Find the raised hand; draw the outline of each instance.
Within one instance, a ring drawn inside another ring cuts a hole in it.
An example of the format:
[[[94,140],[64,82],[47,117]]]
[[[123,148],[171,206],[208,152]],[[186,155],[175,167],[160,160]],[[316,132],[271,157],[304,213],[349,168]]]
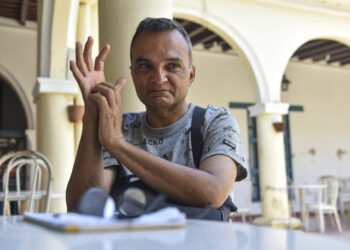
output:
[[[110,48],[108,44],[104,47],[93,62],[92,55],[93,37],[89,36],[84,48],[84,52],[81,42],[77,42],[76,47],[76,61],[70,61],[70,68],[80,88],[83,98],[85,105],[85,112],[92,112],[92,114],[98,114],[98,108],[95,102],[88,98],[92,88],[97,84],[105,82],[104,67],[104,62],[109,52]]]
[[[115,84],[104,82],[96,85],[92,88],[90,93],[89,98],[93,101],[98,105],[99,113],[98,136],[100,144],[108,150],[110,147],[114,147],[116,142],[123,138],[122,129],[122,118],[121,97],[120,93],[126,83],[126,78],[122,77],[123,78],[119,78]]]

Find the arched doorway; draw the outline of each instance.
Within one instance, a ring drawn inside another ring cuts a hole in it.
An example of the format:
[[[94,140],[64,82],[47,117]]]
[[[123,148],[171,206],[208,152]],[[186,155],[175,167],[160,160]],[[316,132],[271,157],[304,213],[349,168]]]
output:
[[[24,149],[26,148],[25,131],[28,127],[26,116],[21,102],[14,90],[11,88],[9,83],[4,79],[0,77],[0,156],[10,151]]]
[[[25,131],[28,127],[28,124],[23,106],[15,91],[13,90],[5,79],[0,78],[0,157],[5,154],[11,151],[15,151],[22,150],[26,149],[26,140]],[[10,173],[9,189],[13,191],[16,186],[16,181],[14,178],[14,173]],[[10,202],[11,214],[18,214],[18,206],[17,202]],[[25,184],[26,174],[23,168],[21,174],[21,184],[23,188]],[[3,185],[2,182],[2,168],[0,171],[1,180],[0,178],[0,189],[2,190]],[[2,204],[1,207],[2,210]]]
[[[293,54],[286,68],[282,82],[281,100],[292,105],[298,105],[303,107],[304,112],[292,112],[288,114],[291,144],[291,155],[293,166],[294,183],[315,183],[320,176],[329,175],[337,177],[350,176],[349,166],[350,160],[347,153],[350,146],[350,133],[348,129],[350,122],[348,111],[350,104],[348,96],[350,92],[350,47],[339,39],[325,38],[308,41],[299,47]]]

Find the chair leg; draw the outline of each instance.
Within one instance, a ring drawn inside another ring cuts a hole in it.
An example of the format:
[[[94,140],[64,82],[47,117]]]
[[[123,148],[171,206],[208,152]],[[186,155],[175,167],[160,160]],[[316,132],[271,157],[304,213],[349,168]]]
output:
[[[339,199],[339,206],[342,218],[346,217],[345,216],[344,204],[343,203],[341,199]]]
[[[229,218],[229,223],[231,224],[234,220],[234,216],[233,212],[231,212]]]
[[[338,213],[335,209],[334,211],[334,216],[337,226],[339,232],[342,232],[342,228]]]
[[[242,216],[242,222],[245,223],[246,223],[246,216],[244,212],[241,216]]]
[[[304,227],[305,231],[309,231],[309,212],[310,211],[306,210],[305,215],[305,221],[302,223],[304,223]]]
[[[319,221],[320,233],[324,233],[325,229],[324,220],[324,215],[322,209],[319,209],[318,213],[319,215]]]
[[[337,225],[336,224],[336,218],[335,220],[331,220],[332,226],[334,229]],[[332,215],[330,214],[329,214],[330,216]],[[333,213],[334,213],[334,212],[333,211]]]

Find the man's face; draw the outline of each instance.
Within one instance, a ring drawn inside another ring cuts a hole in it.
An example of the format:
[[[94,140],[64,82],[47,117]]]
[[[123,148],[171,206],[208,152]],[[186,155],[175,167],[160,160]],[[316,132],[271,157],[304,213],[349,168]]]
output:
[[[185,104],[185,100],[189,88],[194,80],[195,74],[195,67],[191,65],[189,55],[189,47],[182,35],[178,30],[163,32],[143,32],[138,35],[131,49],[132,61],[131,72],[138,97],[144,103],[147,108],[175,108]]]

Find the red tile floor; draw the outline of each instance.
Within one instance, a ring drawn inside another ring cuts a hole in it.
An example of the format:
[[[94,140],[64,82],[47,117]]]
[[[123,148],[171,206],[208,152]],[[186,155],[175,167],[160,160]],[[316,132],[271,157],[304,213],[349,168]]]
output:
[[[347,240],[350,242],[350,211],[348,210],[344,217],[341,216],[340,218],[342,226],[343,232],[339,232],[335,224],[335,221],[332,215],[326,215],[325,222],[325,235],[329,235],[328,236],[342,239]],[[311,217],[310,220],[310,231],[307,233],[322,234],[318,232],[318,222],[315,217]]]
[[[334,218],[330,215],[326,215],[325,218],[325,232],[326,233],[322,234],[319,232],[318,221],[315,216],[311,215],[310,214],[309,223],[309,229],[306,233],[314,234],[327,235],[327,236],[345,240],[349,241],[349,246],[350,244],[350,210],[347,210],[347,212],[344,217],[340,216],[343,231],[339,232],[336,226]],[[248,216],[247,219],[247,223],[251,223],[256,216]],[[234,221],[239,222],[241,222],[241,218],[240,216],[236,216],[235,218],[234,216]],[[300,218],[299,213],[296,217]]]

